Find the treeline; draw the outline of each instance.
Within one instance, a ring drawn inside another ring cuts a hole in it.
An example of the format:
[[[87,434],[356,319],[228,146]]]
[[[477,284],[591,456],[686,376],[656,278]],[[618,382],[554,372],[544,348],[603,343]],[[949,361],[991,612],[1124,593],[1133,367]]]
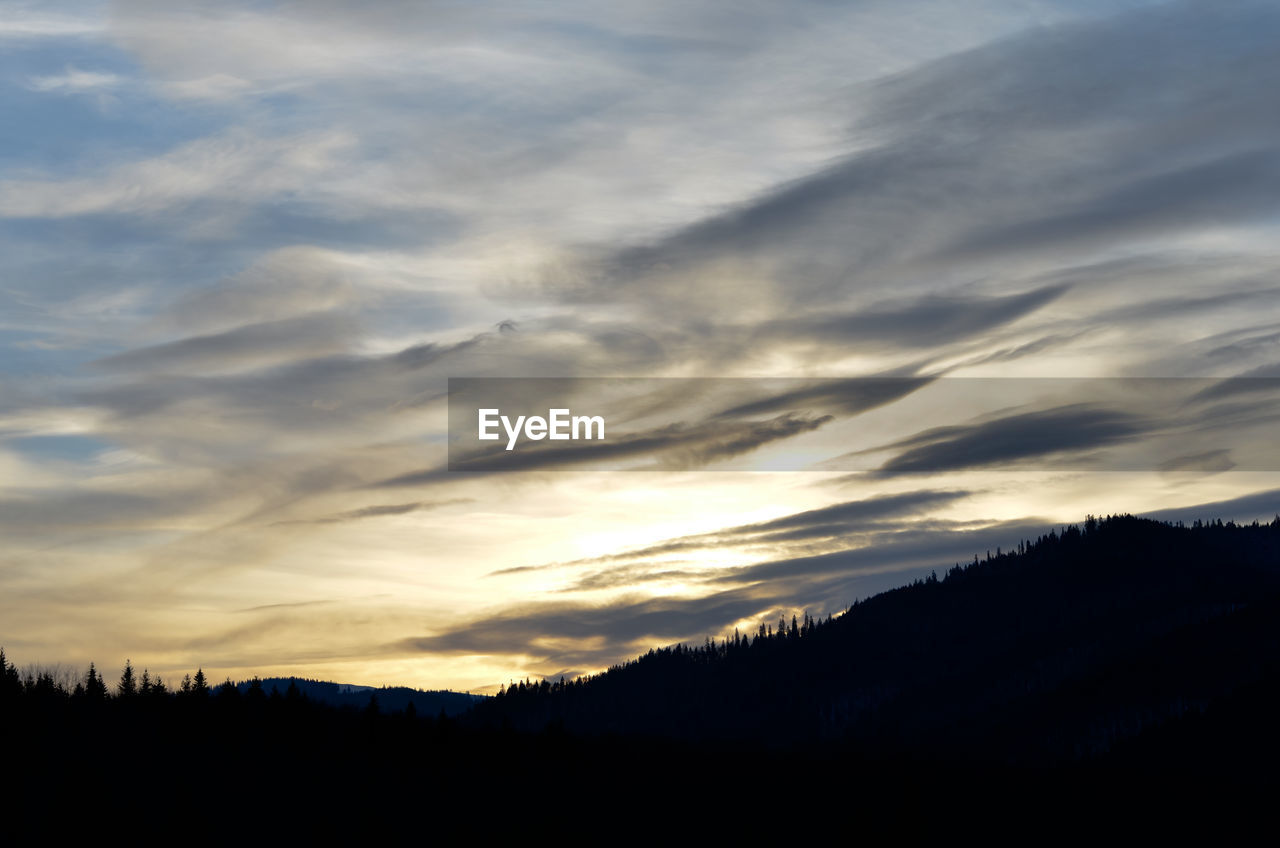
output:
[[[742,775],[763,765],[781,768],[785,761],[751,747],[728,747],[675,740],[589,739],[551,730],[535,733],[481,727],[444,715],[382,709],[374,692],[362,708],[336,707],[311,698],[299,687],[210,685],[198,670],[187,687],[152,688],[129,694],[123,675],[109,686],[94,665],[76,685],[64,686],[41,673],[25,676],[5,657],[0,705],[0,754],[12,781],[0,796],[11,814],[2,829],[17,845],[85,825],[93,832],[118,831],[132,841],[168,836],[212,842],[222,819],[243,822],[252,839],[313,837],[330,842],[340,835],[362,839],[473,830],[502,833],[515,823],[571,813],[577,823],[610,815],[621,800],[647,798],[675,774],[694,775],[708,768]],[[899,790],[917,778],[890,763],[875,769],[876,779],[845,784],[861,787],[859,799],[843,808],[888,809],[914,803],[918,793]],[[805,754],[784,759],[789,766],[818,758]],[[662,823],[658,819],[629,826],[632,831]]]
[[[389,710],[372,691],[360,707],[323,704],[298,685],[211,683],[201,669],[173,686],[130,664],[108,681],[94,665],[73,681],[40,669],[23,674],[0,650],[0,739],[29,811],[73,797],[139,797],[157,809],[192,809],[210,798],[273,809],[287,803],[326,811],[394,806],[457,816],[457,799],[478,797],[550,810],[647,798],[657,789],[719,799],[707,809],[737,809],[764,784],[770,805],[829,797],[843,809],[860,809],[866,828],[899,838],[932,822],[941,803],[960,811],[986,810],[984,798],[1027,812],[1080,791],[1150,791],[1161,806],[1183,793],[1227,792],[1238,800],[1275,783],[1254,777],[1280,754],[1280,731],[1269,707],[1280,699],[1280,517],[1268,524],[1198,523],[1185,527],[1117,515],[1059,529],[856,603],[837,616],[791,616],[726,638],[660,648],[597,675],[571,680],[515,683],[456,718],[411,708]]]
[[[310,700],[331,706],[400,713],[455,716],[467,711],[480,696],[444,690],[419,690],[407,687],[351,687],[330,682],[296,677],[262,679],[257,677],[247,681],[234,682],[228,677],[223,683],[211,685],[202,669],[186,675],[176,687],[170,688],[161,677],[153,677],[145,667],[140,675],[128,660],[117,681],[110,684],[91,662],[82,678],[69,683],[64,669],[30,668],[24,673],[11,663],[0,646],[0,700],[27,698],[46,703],[61,700],[84,702],[136,698],[164,700],[170,697],[218,698],[233,704],[240,696],[252,700],[269,699]]]
[[[213,691],[201,669],[184,677],[179,686],[171,690],[161,678],[151,676],[147,668],[139,675],[128,660],[117,683],[110,685],[91,661],[83,678],[69,688],[61,675],[56,675],[52,670],[33,668],[23,674],[16,665],[9,663],[4,649],[0,646],[0,698],[7,700],[23,696],[44,701],[74,699],[78,701],[101,701],[111,698],[162,698],[172,695],[206,697]],[[229,679],[216,690],[236,686]],[[252,684],[261,688],[261,681],[255,680]]]

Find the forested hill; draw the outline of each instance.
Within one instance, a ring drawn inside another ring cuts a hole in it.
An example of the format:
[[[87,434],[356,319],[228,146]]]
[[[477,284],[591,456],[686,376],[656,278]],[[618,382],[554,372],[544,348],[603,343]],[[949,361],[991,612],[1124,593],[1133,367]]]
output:
[[[598,676],[564,683],[518,684],[475,707],[470,716],[480,726],[593,734],[652,735],[682,739],[759,741],[786,746],[841,740],[861,750],[1034,764],[1060,763],[1100,754],[1156,725],[1179,726],[1244,692],[1275,689],[1280,643],[1280,518],[1268,525],[1172,525],[1127,516],[1088,521],[1017,545],[1018,549],[861,601],[837,618],[783,622],[751,635],[691,648],[681,645],[654,651]]]
[[[853,813],[860,831],[901,839],[906,826],[931,839],[951,835],[962,816],[978,814],[985,829],[996,798],[1002,821],[1032,830],[1114,802],[1115,812],[1144,822],[1176,810],[1237,810],[1246,818],[1271,804],[1280,736],[1273,705],[1280,701],[1280,524],[1173,526],[1122,516],[1052,533],[1005,554],[867,599],[836,618],[785,622],[726,642],[657,650],[602,675],[562,684],[520,684],[452,719],[417,703],[400,710],[383,690],[355,692],[363,707],[335,706],[293,680],[211,685],[200,670],[173,689],[127,665],[114,692],[94,666],[70,689],[46,673],[23,677],[0,649],[0,722],[6,758],[22,776],[10,805],[42,828],[73,805],[98,804],[92,820],[133,807],[186,823],[210,811],[256,804],[265,818],[305,809],[325,836],[344,815],[365,829],[376,817],[400,810],[415,823],[455,818],[481,791],[497,810],[523,809],[528,819],[564,808],[615,812],[620,799],[650,799],[655,787],[683,793],[696,784],[708,810],[786,815],[809,804],[820,815]],[[741,808],[756,774],[774,775],[763,808]]]

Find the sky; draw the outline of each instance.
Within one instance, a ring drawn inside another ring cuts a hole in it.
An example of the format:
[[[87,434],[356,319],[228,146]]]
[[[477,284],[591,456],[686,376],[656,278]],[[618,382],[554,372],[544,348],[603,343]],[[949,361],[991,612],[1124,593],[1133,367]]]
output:
[[[491,692],[508,680],[594,673],[658,645],[716,638],[805,611],[823,617],[874,593],[1098,513],[1266,521],[1280,511],[1280,459],[1273,454],[1280,371],[1280,8],[1273,3],[926,0],[870,2],[239,2],[4,3],[0,19],[0,643],[18,664],[139,666],[172,681],[200,666],[214,679],[290,674],[348,682]],[[449,423],[450,378],[565,378],[537,400],[609,412],[608,455],[541,441],[518,456],[477,453],[465,472],[448,462],[467,434]]]

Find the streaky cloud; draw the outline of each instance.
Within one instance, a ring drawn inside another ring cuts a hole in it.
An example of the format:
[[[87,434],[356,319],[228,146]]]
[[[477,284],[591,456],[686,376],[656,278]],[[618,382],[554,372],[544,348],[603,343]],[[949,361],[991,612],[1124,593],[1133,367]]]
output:
[[[471,502],[471,498],[457,498],[437,501],[418,501],[396,504],[383,504],[345,511],[313,519],[296,519],[274,522],[272,526],[310,524],[337,524],[371,518],[405,515],[410,513],[437,509],[446,506]]]
[[[1137,439],[1151,430],[1154,425],[1131,413],[1080,403],[1044,410],[1005,416],[974,424],[933,428],[896,442],[866,451],[896,450],[897,454],[882,464],[878,470],[883,473],[918,472],[943,472],[971,468],[983,468],[1070,452],[1077,452]]]
[[[928,510],[949,505],[973,494],[966,490],[925,490],[869,497],[795,513],[760,522],[734,526],[711,532],[678,537],[655,544],[603,556],[561,563],[506,568],[492,572],[488,576],[508,575],[585,564],[636,560],[673,553],[762,542],[797,541],[813,538],[827,538],[851,532],[862,527],[879,529],[902,526]]]
[[[127,372],[207,370],[241,366],[258,366],[285,358],[306,358],[337,352],[347,347],[354,338],[356,325],[350,317],[332,313],[321,313],[293,318],[250,324],[223,332],[192,337],[115,354],[98,360],[95,364],[104,369]]]
[[[807,386],[731,407],[716,414],[715,418],[736,418],[798,409],[817,408],[852,415],[878,408],[898,400],[922,388],[935,380],[934,376],[911,377],[885,376],[874,376],[832,381],[821,381]]]
[[[761,325],[760,334],[778,341],[820,342],[827,345],[921,347],[940,345],[982,333],[1011,322],[1037,310],[1061,296],[1068,288],[1063,285],[1054,285],[1004,297],[964,298],[950,296],[928,295],[904,306],[874,307],[849,313],[832,315],[828,311],[810,317],[773,322]]]

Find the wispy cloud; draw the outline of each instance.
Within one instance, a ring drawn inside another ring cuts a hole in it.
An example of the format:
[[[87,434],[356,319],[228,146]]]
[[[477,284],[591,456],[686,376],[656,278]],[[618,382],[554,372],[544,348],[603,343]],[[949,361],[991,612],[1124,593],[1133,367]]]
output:
[[[7,3],[0,10],[0,39],[21,40],[56,38],[80,38],[101,35],[106,25],[98,10],[91,5],[79,14],[67,12],[51,12],[35,4],[17,3]]]
[[[32,90],[42,92],[69,93],[82,93],[110,89],[120,84],[122,79],[119,75],[111,73],[88,71],[69,68],[61,75],[31,77],[28,84]]]
[[[100,360],[97,365],[115,371],[141,371],[188,372],[195,370],[218,370],[240,366],[263,366],[279,360],[298,359],[340,352],[351,346],[355,328],[351,319],[344,315],[320,313],[301,317],[251,324],[221,333],[193,337],[116,354]]]
[[[757,523],[733,526],[715,532],[684,536],[641,548],[620,551],[609,555],[571,562],[506,568],[493,572],[492,576],[524,573],[584,564],[599,564],[614,561],[642,561],[656,557],[720,547],[744,547],[754,545],[803,542],[815,539],[835,539],[871,529],[878,530],[903,526],[913,521],[922,513],[948,505],[972,493],[961,491],[918,491],[859,499],[808,510]]]
[[[1030,459],[1041,459],[1056,454],[1084,451],[1142,437],[1154,426],[1127,412],[1080,404],[1006,416],[970,425],[933,428],[906,439],[876,448],[871,451],[894,451],[895,455],[880,466],[881,472],[943,472],[966,468],[979,468]]]
[[[364,519],[391,516],[398,516],[455,504],[470,503],[472,499],[452,499],[443,501],[419,501],[397,504],[385,504],[375,505],[310,519],[299,519],[275,522],[280,525],[315,524],[336,524]]]
[[[505,653],[529,657],[546,672],[563,665],[598,667],[625,657],[640,644],[669,643],[720,634],[738,622],[776,619],[779,611],[805,607],[819,614],[840,610],[856,598],[896,584],[914,572],[944,569],[983,550],[1014,546],[1045,531],[1044,521],[1002,523],[978,530],[949,530],[903,533],[906,539],[817,556],[790,558],[719,571],[719,584],[749,584],[696,597],[624,597],[602,603],[556,602],[517,605],[433,635],[407,639],[392,647],[416,652]]]

